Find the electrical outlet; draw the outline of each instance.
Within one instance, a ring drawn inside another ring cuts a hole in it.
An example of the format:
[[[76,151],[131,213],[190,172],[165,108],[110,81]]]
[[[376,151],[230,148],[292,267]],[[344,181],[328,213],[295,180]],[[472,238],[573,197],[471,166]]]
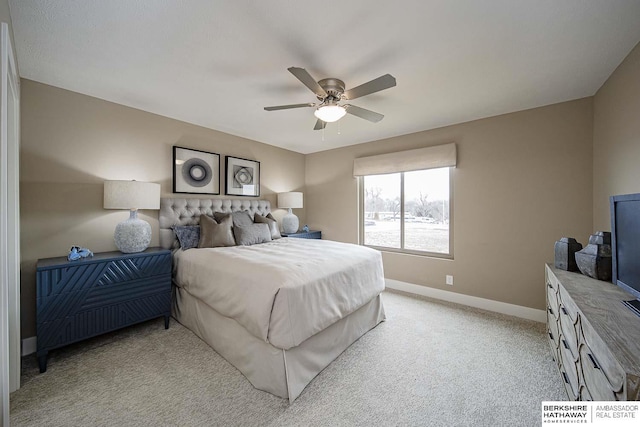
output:
[[[452,287],[454,283],[453,276],[453,275],[446,275],[446,285],[451,285]]]

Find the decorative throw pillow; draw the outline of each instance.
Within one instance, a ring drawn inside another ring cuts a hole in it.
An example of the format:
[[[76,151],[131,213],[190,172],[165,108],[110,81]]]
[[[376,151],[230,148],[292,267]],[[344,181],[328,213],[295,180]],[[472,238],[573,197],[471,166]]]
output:
[[[259,223],[255,223],[245,226],[238,226],[234,227],[234,232],[237,244],[246,246],[251,245],[268,242],[272,240],[268,224]]]
[[[173,226],[172,228],[180,244],[181,249],[186,250],[192,248],[197,248],[199,243],[200,235],[200,226]]]
[[[249,225],[254,223],[248,211],[237,211],[232,213],[213,212],[214,217],[217,222],[220,223],[222,219],[226,217],[227,215],[231,215],[232,217],[233,226],[244,226]]]
[[[200,238],[198,246],[200,248],[231,246],[235,246],[236,245],[232,230],[232,219],[230,215],[222,220],[218,223],[212,218],[205,215],[200,215]]]
[[[280,233],[278,224],[277,222],[270,213],[265,216],[260,215],[257,212],[254,216],[254,223],[263,223],[268,224],[272,239],[278,239],[282,237]]]

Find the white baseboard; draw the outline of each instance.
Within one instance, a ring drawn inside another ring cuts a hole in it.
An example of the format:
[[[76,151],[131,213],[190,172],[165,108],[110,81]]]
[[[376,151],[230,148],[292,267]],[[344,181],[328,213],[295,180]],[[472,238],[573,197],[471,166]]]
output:
[[[33,336],[28,338],[22,339],[22,349],[21,354],[22,356],[26,356],[35,353],[37,350],[37,337]]]
[[[429,287],[399,281],[391,279],[385,279],[387,288],[398,290],[419,295],[478,308],[486,310],[544,323],[546,322],[546,312],[542,310],[476,297]]]

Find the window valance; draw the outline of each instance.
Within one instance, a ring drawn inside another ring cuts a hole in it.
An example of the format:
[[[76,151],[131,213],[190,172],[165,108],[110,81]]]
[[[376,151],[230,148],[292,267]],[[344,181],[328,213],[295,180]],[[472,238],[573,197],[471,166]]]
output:
[[[359,176],[374,175],[403,172],[444,167],[455,167],[457,156],[455,143],[446,144],[373,156],[358,158],[354,159],[353,176]]]

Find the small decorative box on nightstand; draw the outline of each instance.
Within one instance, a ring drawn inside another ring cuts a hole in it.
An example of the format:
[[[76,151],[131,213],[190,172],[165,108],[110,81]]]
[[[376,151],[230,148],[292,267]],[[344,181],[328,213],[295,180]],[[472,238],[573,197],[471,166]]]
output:
[[[161,316],[165,317],[165,328],[168,328],[171,305],[171,251],[159,248],[150,248],[141,253],[127,254],[116,252],[97,253],[92,257],[70,262],[65,256],[38,260],[36,273],[37,311],[37,350],[40,372],[46,372],[48,351],[88,338]]]
[[[321,231],[317,231],[311,230],[307,232],[301,231],[294,233],[286,234],[288,233],[282,233],[282,236],[285,237],[301,238],[310,239],[321,239],[322,235]]]

